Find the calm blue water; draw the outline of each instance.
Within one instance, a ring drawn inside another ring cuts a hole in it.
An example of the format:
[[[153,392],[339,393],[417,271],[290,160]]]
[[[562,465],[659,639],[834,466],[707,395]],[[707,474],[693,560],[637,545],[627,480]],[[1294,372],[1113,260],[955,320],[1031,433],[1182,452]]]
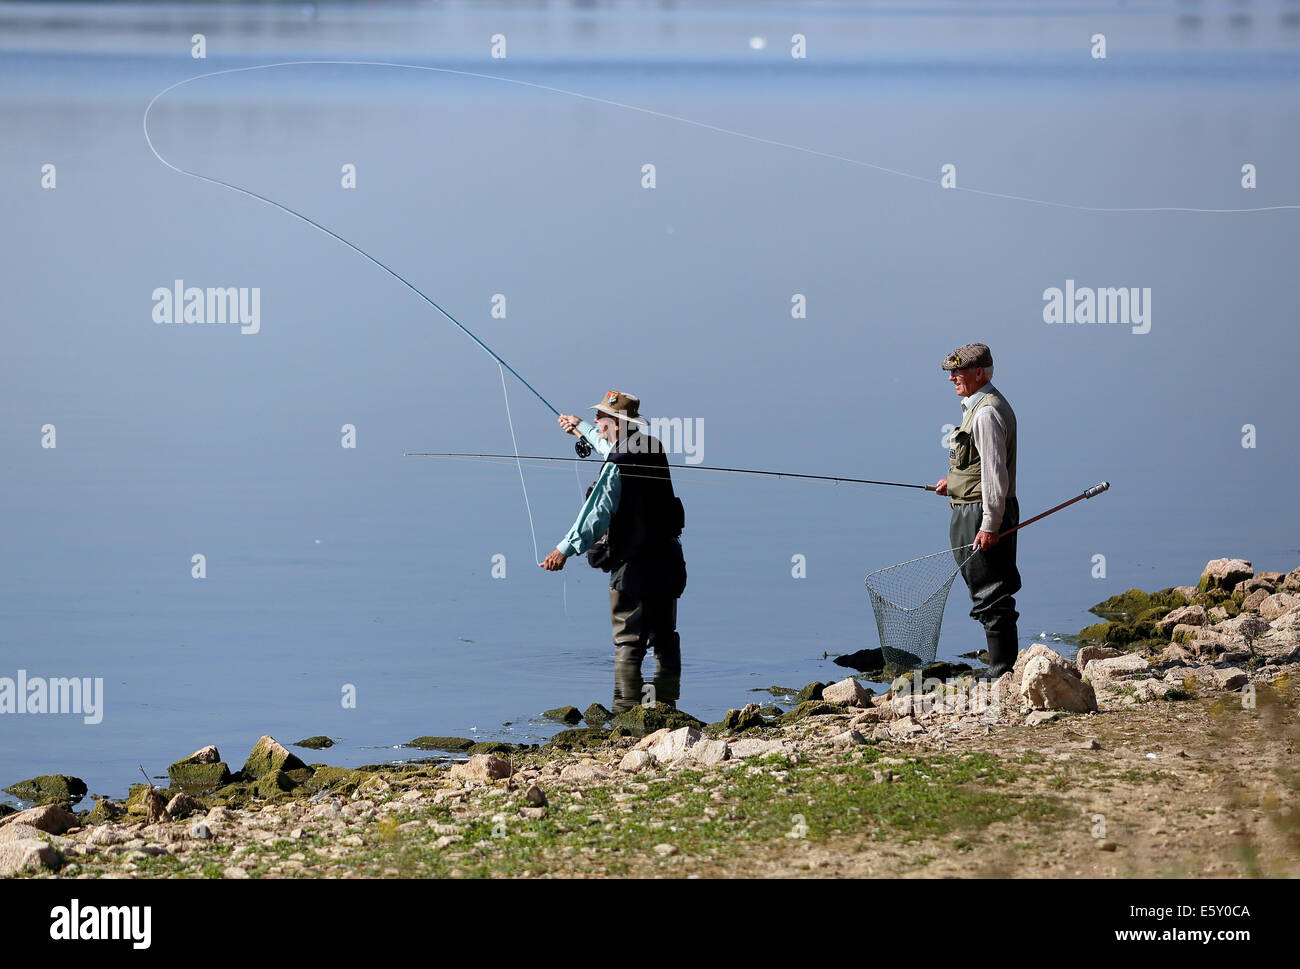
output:
[[[538,570],[516,469],[403,458],[403,450],[511,451],[497,364],[424,302],[354,252],[268,205],[169,171],[149,151],[140,126],[145,104],[164,87],[199,73],[302,58],[400,61],[514,78],[652,110],[660,115],[488,79],[377,67],[297,66],[220,76],[182,86],[155,106],[149,130],[165,158],[293,206],[385,261],[481,336],[562,411],[581,411],[612,387],[639,394],[649,415],[703,419],[705,463],[931,483],[947,469],[941,429],[961,416],[938,362],[959,343],[987,341],[1020,424],[1019,496],[1026,517],[1107,478],[1113,489],[1022,534],[1022,638],[1077,632],[1091,604],[1122,589],[1192,583],[1208,558],[1242,554],[1261,568],[1293,568],[1299,559],[1293,480],[1294,269],[1300,210],[1248,214],[1098,213],[937,189],[939,165],[956,164],[958,186],[1079,206],[1258,207],[1300,202],[1300,36],[1293,4],[1153,4],[1121,11],[1090,4],[1044,13],[1031,6],[924,7],[450,5],[219,8],[0,4],[0,201],[6,350],[0,362],[1,675],[103,677],[105,718],[0,715],[0,783],[59,770],[109,794],[209,742],[237,767],[258,736],[332,735],[340,744],[318,758],[351,765],[409,753],[391,748],[422,733],[538,741],[556,729],[536,714],[559,704],[610,703],[613,683],[606,579],[577,559],[558,576]],[[674,479],[687,507],[683,709],[712,720],[762,686],[839,678],[829,656],[877,644],[863,574],[947,546],[947,503],[928,494],[682,472]],[[153,323],[151,293],[174,282],[261,289],[261,331]],[[1152,329],[1043,323],[1044,289],[1077,285],[1151,288]],[[524,472],[543,555],[568,528],[595,464]],[[572,455],[550,412],[512,378],[510,402],[521,453]],[[940,652],[947,659],[983,644],[959,581],[950,600]],[[1088,37],[1107,33],[1107,60],[1088,57]],[[808,36],[809,58],[789,58],[792,33]],[[189,57],[195,31],[207,33],[207,59]],[[509,40],[505,61],[487,56],[496,32]],[[1257,166],[1258,189],[1240,188],[1242,164]],[[808,318],[790,318],[793,293],[807,295]],[[342,164],[356,165],[358,188],[340,188]],[[57,165],[57,189],[40,188],[44,164]],[[644,163],[657,166],[657,188],[639,187]],[[190,578],[192,555],[206,555],[207,578]],[[340,447],[342,424],[356,426],[357,448]],[[507,318],[490,316],[494,293],[507,295]],[[791,578],[792,555],[806,556],[807,578]],[[40,447],[44,424],[56,425],[57,448]],[[911,180],[844,159],[923,176]],[[746,133],[750,140],[662,115]]]

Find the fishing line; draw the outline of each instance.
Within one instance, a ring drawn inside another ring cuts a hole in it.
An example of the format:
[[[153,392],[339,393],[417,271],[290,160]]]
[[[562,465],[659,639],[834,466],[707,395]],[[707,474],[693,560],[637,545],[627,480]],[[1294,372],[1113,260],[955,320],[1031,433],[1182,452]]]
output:
[[[175,88],[199,79],[225,74],[298,64],[364,64],[373,63],[377,66],[411,67],[415,65],[383,65],[372,62],[334,61],[299,61],[239,68],[199,75],[177,82],[155,95],[146,108],[143,119],[144,135],[151,151],[160,162],[178,173],[224,187],[272,206],[304,222],[341,243],[359,254],[400,282],[440,313],[513,375],[550,410],[558,417],[560,412],[508,363],[477,336],[446,310],[397,272],[365,250],[317,222],[284,204],[229,182],[176,166],[163,157],[156,149],[149,134],[148,125],[149,114],[157,100]]]
[[[287,207],[235,185],[172,165],[157,152],[148,134],[148,116],[155,102],[173,89],[197,80],[222,75],[292,66],[361,66],[420,70],[501,82],[567,96],[684,124],[769,146],[808,154],[936,186],[934,177],[891,168],[859,159],[767,138],[635,105],[519,79],[433,66],[359,60],[296,60],[209,72],[178,81],[155,95],[145,110],[143,121],[146,141],[158,160],[175,171],[221,185],[273,205],[313,225],[364,255],[393,275],[451,319],[448,314],[399,276],[359,248]],[[1233,214],[1300,209],[1300,204],[1291,203],[1241,208],[1216,208],[1177,206],[1148,206],[1126,207],[1080,205],[956,185],[941,191],[966,193],[984,197],[1083,212],[1102,213],[1137,213],[1178,212],[1204,214]],[[455,323],[500,362],[505,363],[475,336],[453,319]],[[530,386],[532,391],[554,412],[554,408]],[[512,373],[528,386],[526,381],[511,369]]]
[[[510,428],[511,437],[528,516],[534,551],[534,558],[538,566],[542,564],[538,549],[535,531],[535,527],[521,462],[519,456],[515,431],[512,420],[505,376],[504,366],[500,366],[500,374],[507,417]]]

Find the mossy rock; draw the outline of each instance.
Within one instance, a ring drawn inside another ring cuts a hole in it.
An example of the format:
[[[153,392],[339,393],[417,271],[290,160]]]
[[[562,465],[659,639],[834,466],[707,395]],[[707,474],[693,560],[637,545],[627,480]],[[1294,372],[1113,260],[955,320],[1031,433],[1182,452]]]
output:
[[[610,738],[610,731],[598,728],[577,728],[561,731],[552,737],[545,746],[562,750],[573,750],[600,746]]]
[[[1106,621],[1091,625],[1081,629],[1077,637],[1081,643],[1090,643],[1101,644],[1109,641],[1111,628],[1122,624]]]
[[[225,762],[209,763],[196,763],[188,759],[175,762],[168,767],[168,776],[172,786],[180,790],[193,794],[211,791],[230,782],[231,776],[228,766]]]
[[[215,791],[206,800],[210,806],[225,806],[233,808],[243,807],[252,799],[255,793],[255,784],[247,781],[241,781],[229,784]]]
[[[485,741],[474,744],[467,751],[471,756],[479,754],[502,754],[513,755],[530,749],[528,745],[516,744],[498,741]]]
[[[105,824],[119,820],[127,815],[127,810],[124,804],[104,798],[97,801],[95,807],[86,811],[78,812],[78,817],[83,827],[87,827]]]
[[[973,671],[971,664],[941,661],[930,664],[921,670],[922,680],[932,678],[943,680],[951,679]]]
[[[478,742],[470,738],[456,737],[425,736],[416,738],[405,745],[410,747],[451,752],[466,752]]]
[[[147,784],[136,784],[129,787],[128,795],[123,805],[129,815],[147,815],[147,807],[145,801],[145,794],[148,789]],[[155,788],[165,801],[168,801],[180,791],[169,788]]]
[[[548,719],[554,720],[572,725],[580,722],[583,718],[583,714],[574,706],[565,706],[548,710],[543,712],[542,716]]]
[[[637,706],[618,714],[612,722],[615,727],[623,727],[629,736],[643,737],[660,729],[674,730],[683,727],[694,727],[699,729],[705,726],[704,722],[674,707],[661,703],[648,706]]]
[[[0,803],[0,819],[10,814],[16,813],[19,810],[7,804]]]
[[[1145,618],[1131,622],[1109,621],[1088,626],[1079,632],[1078,639],[1084,643],[1108,644],[1120,648],[1131,649],[1141,641],[1160,638],[1155,626],[1155,620],[1163,617],[1166,613],[1160,609],[1144,611]]]
[[[63,804],[69,807],[87,794],[87,786],[81,779],[66,775],[56,774],[39,776],[18,782],[4,789],[5,792],[35,805],[54,804]]]
[[[759,712],[764,716],[770,718],[775,718],[784,714],[785,710],[779,706],[772,704],[761,707]]]
[[[815,681],[804,686],[795,696],[796,702],[801,703],[812,700],[820,700],[822,696],[825,684],[819,681]]]
[[[257,796],[266,799],[273,799],[287,794],[302,784],[285,771],[273,770],[261,776],[254,784],[254,791]]]
[[[809,700],[801,703],[793,710],[778,718],[776,722],[781,725],[789,725],[810,716],[828,714],[840,714],[844,712],[840,707],[817,700]]]
[[[325,789],[338,793],[351,793],[367,776],[364,772],[344,767],[330,766],[318,766],[304,784],[304,788],[312,794]]]
[[[269,736],[262,736],[250,753],[242,769],[243,777],[250,779],[257,779],[273,771],[287,771],[305,768],[306,764]]]
[[[797,688],[772,685],[766,688],[758,688],[750,692],[767,692],[774,696],[792,696],[799,692]]]
[[[334,746],[334,741],[327,736],[319,735],[300,740],[295,742],[294,746],[316,750],[328,748]]]
[[[597,703],[592,703],[583,713],[582,718],[589,727],[602,727],[613,719],[613,713],[601,704]]]
[[[755,727],[762,727],[766,725],[761,713],[757,711],[753,711],[747,715],[744,710],[732,709],[727,712],[722,721],[724,729],[734,732],[739,732]]]

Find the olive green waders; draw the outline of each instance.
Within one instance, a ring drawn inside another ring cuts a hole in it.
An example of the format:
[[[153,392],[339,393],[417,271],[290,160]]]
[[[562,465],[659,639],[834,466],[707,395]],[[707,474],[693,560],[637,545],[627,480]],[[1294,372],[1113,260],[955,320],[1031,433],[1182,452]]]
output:
[[[1021,578],[1016,563],[1016,533],[1004,537],[992,548],[968,555],[983,519],[983,502],[953,504],[950,528],[950,542],[973,603],[970,616],[984,626],[989,657],[988,664],[991,676],[999,676],[1012,668],[1018,652],[1017,613],[1014,596],[1021,588]],[[999,531],[1003,532],[1020,524],[1017,498],[1011,496],[1007,501]]]

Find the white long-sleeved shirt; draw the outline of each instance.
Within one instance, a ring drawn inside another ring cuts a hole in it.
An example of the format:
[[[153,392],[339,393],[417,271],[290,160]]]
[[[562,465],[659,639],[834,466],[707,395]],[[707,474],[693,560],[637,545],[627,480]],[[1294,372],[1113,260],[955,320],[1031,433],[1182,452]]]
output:
[[[1001,525],[1010,488],[1006,456],[1007,427],[996,407],[988,406],[980,409],[973,419],[972,430],[973,443],[980,455],[983,515],[980,528],[986,532],[997,533]],[[974,407],[992,385],[990,384],[970,396],[962,399],[963,414]]]

